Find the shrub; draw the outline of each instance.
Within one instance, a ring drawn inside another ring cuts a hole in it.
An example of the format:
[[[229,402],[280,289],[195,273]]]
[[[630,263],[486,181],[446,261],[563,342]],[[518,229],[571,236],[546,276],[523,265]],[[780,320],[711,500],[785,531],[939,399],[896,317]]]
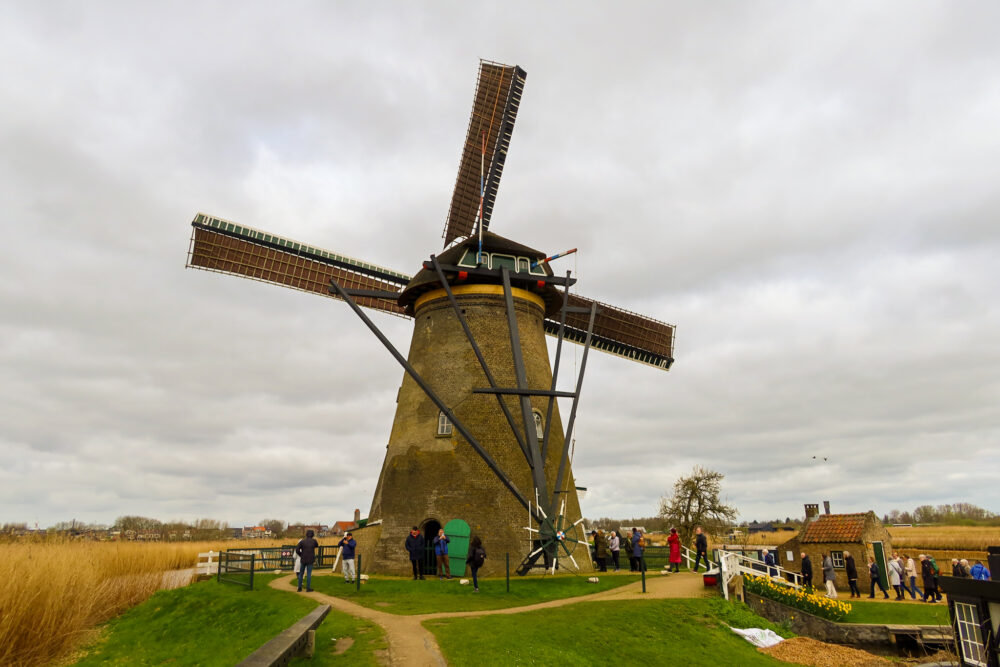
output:
[[[744,575],[744,589],[755,594],[832,621],[843,621],[851,611],[850,603],[843,602],[814,594],[803,589],[797,589],[785,583],[762,576],[748,576]]]

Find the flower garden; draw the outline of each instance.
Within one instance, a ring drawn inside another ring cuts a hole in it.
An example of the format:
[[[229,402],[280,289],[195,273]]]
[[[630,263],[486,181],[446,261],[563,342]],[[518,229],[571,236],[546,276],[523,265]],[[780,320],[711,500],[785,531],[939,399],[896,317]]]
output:
[[[765,576],[744,576],[744,586],[745,590],[755,594],[832,621],[839,622],[846,619],[852,608],[850,603],[840,601],[815,594],[804,589],[797,589],[784,583]]]

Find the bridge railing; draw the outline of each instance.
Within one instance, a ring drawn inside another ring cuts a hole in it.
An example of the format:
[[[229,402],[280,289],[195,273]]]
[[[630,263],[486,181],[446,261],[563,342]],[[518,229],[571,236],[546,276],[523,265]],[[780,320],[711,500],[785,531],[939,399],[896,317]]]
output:
[[[728,600],[728,585],[733,578],[747,574],[753,576],[764,576],[794,588],[801,588],[803,584],[801,575],[776,565],[769,565],[758,559],[737,553],[719,550],[718,553],[723,592],[724,597]]]

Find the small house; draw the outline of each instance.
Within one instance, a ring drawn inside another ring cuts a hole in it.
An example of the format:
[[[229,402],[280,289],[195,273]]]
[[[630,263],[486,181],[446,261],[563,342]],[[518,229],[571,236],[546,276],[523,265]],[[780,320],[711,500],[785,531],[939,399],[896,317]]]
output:
[[[858,585],[863,594],[867,595],[870,589],[868,558],[874,556],[879,566],[880,577],[887,588],[886,571],[886,561],[892,554],[891,536],[874,512],[846,514],[818,514],[818,505],[806,505],[806,520],[798,534],[777,547],[776,559],[781,567],[794,572],[801,571],[801,552],[807,553],[812,563],[814,587],[823,588],[823,554],[830,554],[835,572],[835,587],[839,590],[849,590],[845,567],[845,552],[853,556],[858,573]]]

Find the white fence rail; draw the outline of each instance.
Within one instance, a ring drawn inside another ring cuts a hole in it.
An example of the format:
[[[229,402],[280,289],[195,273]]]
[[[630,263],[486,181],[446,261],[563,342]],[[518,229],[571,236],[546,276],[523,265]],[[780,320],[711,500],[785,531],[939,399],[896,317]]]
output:
[[[754,576],[768,576],[774,581],[799,589],[802,585],[802,579],[800,574],[785,569],[776,565],[771,566],[756,558],[737,553],[719,550],[718,554],[721,580],[724,597],[729,600],[728,585],[733,578],[747,574]]]
[[[218,573],[219,561],[219,552],[210,551],[206,553],[199,553],[196,568],[196,575],[214,575]]]

